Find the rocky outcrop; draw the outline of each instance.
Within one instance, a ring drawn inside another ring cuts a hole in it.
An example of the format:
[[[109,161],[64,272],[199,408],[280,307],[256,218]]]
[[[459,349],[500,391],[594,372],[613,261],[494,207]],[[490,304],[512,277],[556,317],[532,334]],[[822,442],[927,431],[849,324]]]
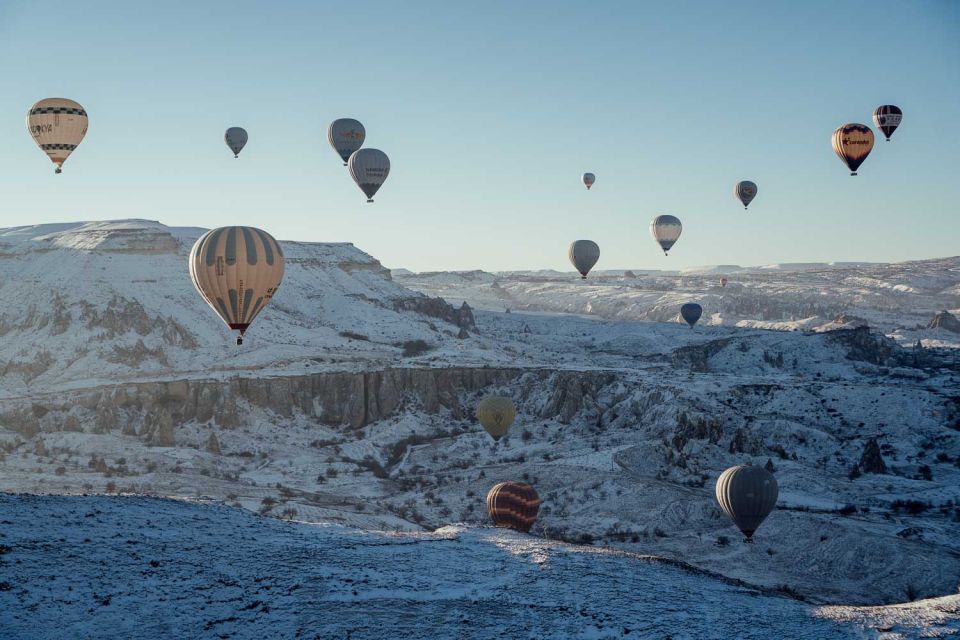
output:
[[[560,422],[569,423],[581,410],[586,409],[593,411],[595,415],[599,415],[599,410],[596,398],[596,393],[598,388],[612,381],[612,377],[608,374],[602,374],[598,377],[580,372],[558,373],[552,385],[553,391],[540,413],[541,417],[556,417]]]
[[[463,329],[476,329],[475,319],[471,307],[464,301],[459,309],[451,305],[442,298],[416,297],[399,299],[394,302],[394,309],[398,311],[411,311],[439,319],[457,326]]]
[[[847,348],[847,358],[851,360],[860,361],[882,366],[895,363],[900,359],[893,356],[899,356],[902,349],[892,340],[881,334],[871,333],[868,327],[859,327],[852,329],[841,329],[827,333],[828,340],[840,343]]]
[[[880,448],[876,439],[872,437],[866,444],[859,463],[860,470],[865,473],[884,474],[887,470]]]
[[[726,339],[715,340],[706,343],[681,347],[673,351],[672,358],[674,366],[683,367],[687,367],[696,372],[709,372],[709,358],[718,353],[732,341],[728,338]]]
[[[219,441],[216,436],[215,432],[211,432],[206,445],[206,451],[212,454],[219,455],[221,454],[221,450]]]
[[[934,329],[941,329],[955,333],[960,333],[960,321],[954,316],[947,311],[943,310],[932,318],[927,324],[927,328]]]
[[[26,399],[0,400],[0,424],[29,439],[37,433],[79,429],[95,433],[115,432],[142,438],[151,446],[174,446],[177,426],[188,423],[211,424],[225,430],[245,425],[250,408],[263,409],[284,418],[302,415],[323,425],[349,429],[360,428],[412,406],[429,413],[448,412],[455,420],[472,416],[470,395],[491,386],[516,385],[522,397],[546,388],[552,390],[546,401],[530,410],[541,416],[568,422],[581,411],[588,411],[594,420],[601,416],[595,394],[616,377],[604,372],[563,372],[501,368],[399,368],[365,372],[330,372],[288,377],[241,377],[230,380],[186,380],[133,383]]]

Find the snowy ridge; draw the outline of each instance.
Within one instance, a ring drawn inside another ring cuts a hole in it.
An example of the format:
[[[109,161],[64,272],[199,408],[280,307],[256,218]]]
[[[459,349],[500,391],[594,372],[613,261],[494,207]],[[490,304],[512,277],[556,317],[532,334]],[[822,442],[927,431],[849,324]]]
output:
[[[442,350],[458,328],[416,313],[394,311],[396,301],[421,296],[395,283],[378,261],[349,244],[283,242],[288,265],[281,290],[251,329],[244,348],[234,348],[227,329],[195,291],[185,267],[189,250],[204,229],[172,228],[147,220],[115,221],[32,226],[0,230],[0,292],[6,299],[21,301],[0,313],[0,381],[4,393],[103,383],[109,380],[189,374],[214,375],[219,371],[283,364],[290,366],[316,365],[317,358],[348,364],[359,356],[369,361],[398,359],[401,342],[421,339]],[[365,342],[343,336],[343,332],[364,336]]]
[[[931,318],[942,310],[960,311],[960,257],[889,264],[859,263],[797,263],[747,267],[732,265],[697,267],[680,272],[634,271],[630,272],[596,270],[583,282],[575,273],[537,272],[507,272],[467,278],[458,273],[434,274],[398,274],[398,281],[415,290],[454,301],[464,300],[477,309],[589,314],[608,319],[670,321],[676,320],[678,307],[685,302],[699,302],[704,308],[703,323],[781,330],[831,330],[839,327],[831,321],[841,314],[859,316],[870,326],[886,333],[899,342],[912,345],[919,339],[927,347],[960,347],[960,335],[924,328]],[[720,275],[730,279],[726,287],[720,286]]]

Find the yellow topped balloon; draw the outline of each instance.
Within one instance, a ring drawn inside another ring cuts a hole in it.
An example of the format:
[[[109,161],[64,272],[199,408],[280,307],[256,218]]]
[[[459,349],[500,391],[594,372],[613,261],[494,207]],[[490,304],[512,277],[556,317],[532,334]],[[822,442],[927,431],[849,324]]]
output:
[[[497,441],[505,435],[516,418],[516,407],[510,398],[499,396],[489,396],[479,402],[476,414],[479,421],[485,430]]]

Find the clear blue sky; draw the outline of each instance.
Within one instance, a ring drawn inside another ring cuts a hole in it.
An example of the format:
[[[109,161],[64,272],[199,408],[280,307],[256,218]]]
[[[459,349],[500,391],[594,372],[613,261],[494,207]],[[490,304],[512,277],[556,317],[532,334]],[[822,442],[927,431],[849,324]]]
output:
[[[174,225],[258,224],[281,239],[352,242],[390,266],[418,270],[459,269],[570,268],[565,255],[570,240],[590,237],[602,247],[598,268],[674,268],[708,264],[857,260],[890,261],[960,254],[960,2],[949,0],[754,2],[380,2],[0,2],[0,226],[76,220],[142,217]],[[75,98],[90,112],[90,131],[59,177],[33,143],[23,119],[33,101],[52,96]],[[392,159],[391,175],[372,205],[367,203],[324,138],[329,120],[355,116],[367,126],[367,146],[384,149]],[[842,122],[868,122],[875,105],[901,105],[905,121],[889,143],[879,139],[857,178],[851,178],[830,147],[830,134]],[[676,214],[684,223],[684,235],[666,259],[649,236],[648,223],[658,213]],[[744,177],[759,183],[759,195],[748,213],[733,199],[733,184]],[[245,126],[251,140],[237,161],[221,141],[224,129]],[[583,170],[598,174],[592,193],[578,183]]]

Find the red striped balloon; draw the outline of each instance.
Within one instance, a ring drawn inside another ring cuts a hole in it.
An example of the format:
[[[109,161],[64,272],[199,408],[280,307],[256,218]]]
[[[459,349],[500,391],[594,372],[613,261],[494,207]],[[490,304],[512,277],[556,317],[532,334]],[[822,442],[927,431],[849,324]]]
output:
[[[541,501],[537,493],[530,484],[510,481],[497,484],[488,492],[486,500],[489,514],[497,527],[511,528],[523,532],[528,532],[536,519]]]

